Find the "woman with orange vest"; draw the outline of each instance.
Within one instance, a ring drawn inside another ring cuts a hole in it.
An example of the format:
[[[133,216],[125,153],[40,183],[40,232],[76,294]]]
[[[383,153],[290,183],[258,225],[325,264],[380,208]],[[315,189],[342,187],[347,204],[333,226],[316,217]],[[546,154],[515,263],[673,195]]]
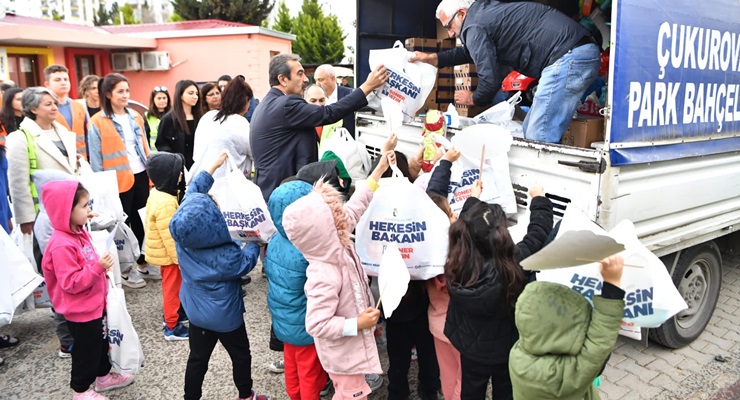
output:
[[[109,74],[98,82],[102,110],[91,118],[88,133],[88,147],[92,171],[116,171],[120,198],[124,211],[127,215],[127,220],[141,247],[144,239],[144,227],[137,210],[145,207],[149,194],[149,180],[146,170],[146,164],[149,153],[149,148],[145,134],[143,117],[127,107],[130,95],[129,83],[122,74]],[[158,275],[158,271],[150,271],[142,254],[137,261],[139,267],[137,272],[146,276]],[[133,279],[138,281],[137,277],[125,276],[127,282]]]

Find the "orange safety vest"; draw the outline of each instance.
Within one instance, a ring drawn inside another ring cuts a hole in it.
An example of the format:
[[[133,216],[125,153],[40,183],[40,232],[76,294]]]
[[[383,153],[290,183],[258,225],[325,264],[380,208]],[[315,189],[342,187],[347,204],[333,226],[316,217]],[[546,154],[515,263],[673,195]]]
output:
[[[4,126],[0,123],[0,145],[2,145],[4,146],[6,142],[7,133]]]
[[[105,116],[101,112],[94,115],[90,120],[90,125],[95,125],[100,133],[102,160],[102,166],[104,171],[109,170],[114,170],[117,174],[119,193],[125,192],[132,188],[134,183],[134,176],[129,163],[128,154],[123,140],[116,129],[111,118]],[[149,148],[147,144],[143,119],[137,112],[131,112],[135,119],[138,126],[146,157],[149,158]]]
[[[84,106],[78,102],[70,100],[71,104],[72,118],[72,127],[70,127],[60,111],[57,115],[56,121],[63,125],[70,131],[76,133],[76,148],[77,154],[81,154],[87,160],[87,153],[85,133],[85,127],[86,111]]]

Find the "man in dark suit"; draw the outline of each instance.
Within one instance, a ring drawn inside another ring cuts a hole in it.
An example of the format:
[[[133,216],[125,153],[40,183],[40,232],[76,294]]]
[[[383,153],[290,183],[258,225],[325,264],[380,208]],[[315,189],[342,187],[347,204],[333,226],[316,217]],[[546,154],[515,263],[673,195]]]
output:
[[[318,66],[314,74],[314,79],[325,91],[327,99],[327,105],[333,104],[342,99],[351,93],[353,89],[337,84],[336,74],[334,68],[328,64]],[[342,126],[349,131],[353,138],[355,137],[355,115],[354,112],[344,117]]]
[[[304,89],[308,81],[298,55],[282,54],[272,58],[269,67],[269,82],[272,87],[262,100],[254,112],[250,128],[250,138],[255,170],[254,182],[259,186],[266,201],[274,189],[286,178],[295,175],[300,168],[309,163],[318,161],[318,147],[315,127],[334,123],[357,110],[367,105],[366,96],[387,81],[388,71],[382,66],[371,72],[366,81],[359,88],[343,98],[335,104],[328,106],[319,106],[308,104],[302,97]]]

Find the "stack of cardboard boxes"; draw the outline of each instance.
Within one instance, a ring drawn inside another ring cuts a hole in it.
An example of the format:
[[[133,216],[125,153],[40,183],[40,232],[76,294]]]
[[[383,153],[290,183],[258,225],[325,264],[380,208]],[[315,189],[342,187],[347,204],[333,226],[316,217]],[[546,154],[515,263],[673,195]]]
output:
[[[449,105],[454,103],[454,96],[455,90],[469,90],[474,91],[477,85],[478,79],[474,64],[465,64],[455,67],[439,68],[436,83],[432,91],[425,101],[423,106],[418,113],[424,113],[431,109],[437,109],[443,111],[447,111]],[[405,48],[410,51],[418,51],[430,53],[436,53],[454,48],[458,45],[454,39],[447,39],[439,40],[428,38],[409,38],[405,40]],[[482,107],[472,107],[457,105],[455,107],[459,115],[469,117],[475,116],[486,108]]]

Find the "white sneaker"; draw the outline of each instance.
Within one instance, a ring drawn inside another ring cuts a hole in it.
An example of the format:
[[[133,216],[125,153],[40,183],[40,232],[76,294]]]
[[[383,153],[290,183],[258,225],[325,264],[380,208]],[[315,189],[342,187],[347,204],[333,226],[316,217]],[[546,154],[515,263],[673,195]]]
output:
[[[139,273],[136,267],[132,267],[127,276],[122,275],[121,283],[126,286],[130,288],[134,288],[136,289],[146,287],[146,283]]]
[[[144,264],[147,266],[144,268],[137,268],[137,271],[141,277],[145,279],[156,280],[162,280],[162,277],[160,269],[152,266],[148,264]]]
[[[284,373],[285,365],[284,367],[284,362],[281,358],[281,360],[276,361],[268,365],[268,370],[273,373]]]

